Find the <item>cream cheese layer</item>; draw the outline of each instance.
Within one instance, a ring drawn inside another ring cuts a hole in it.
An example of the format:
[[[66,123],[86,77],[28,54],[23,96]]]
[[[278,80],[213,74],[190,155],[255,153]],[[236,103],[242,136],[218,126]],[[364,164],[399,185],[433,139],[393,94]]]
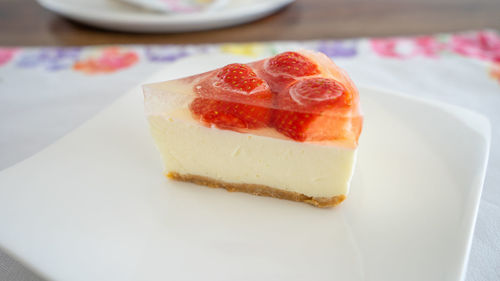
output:
[[[203,176],[230,183],[258,184],[315,197],[330,197],[348,193],[350,181],[352,176],[356,153],[356,149],[319,143],[298,142],[291,140],[218,129],[204,126],[189,118],[181,117],[176,114],[148,115],[151,132],[157,146],[160,151],[166,173],[171,172]]]

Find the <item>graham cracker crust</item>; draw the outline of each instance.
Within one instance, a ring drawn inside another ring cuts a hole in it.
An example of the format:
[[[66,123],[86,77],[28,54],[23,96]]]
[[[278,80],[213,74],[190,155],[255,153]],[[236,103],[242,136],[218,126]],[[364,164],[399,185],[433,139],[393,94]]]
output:
[[[202,176],[187,174],[180,174],[176,172],[169,172],[166,176],[171,179],[203,185],[214,188],[223,188],[230,192],[242,192],[260,196],[265,196],[294,201],[307,203],[316,207],[324,208],[325,207],[332,207],[341,203],[346,197],[345,195],[340,195],[332,197],[315,197],[307,196],[303,194],[295,192],[283,190],[263,185],[253,184],[229,183]]]

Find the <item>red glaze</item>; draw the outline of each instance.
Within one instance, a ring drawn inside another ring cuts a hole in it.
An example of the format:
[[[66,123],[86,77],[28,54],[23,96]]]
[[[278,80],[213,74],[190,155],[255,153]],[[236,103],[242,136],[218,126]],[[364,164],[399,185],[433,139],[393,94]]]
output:
[[[254,129],[266,127],[273,128],[280,133],[296,141],[336,141],[347,146],[355,147],[361,131],[362,118],[359,112],[359,97],[357,89],[344,71],[337,66],[324,54],[307,51],[286,52],[270,58],[248,64],[232,64],[204,75],[194,87],[197,96],[190,105],[191,112],[206,125],[214,125],[223,129],[238,130],[243,128]]]

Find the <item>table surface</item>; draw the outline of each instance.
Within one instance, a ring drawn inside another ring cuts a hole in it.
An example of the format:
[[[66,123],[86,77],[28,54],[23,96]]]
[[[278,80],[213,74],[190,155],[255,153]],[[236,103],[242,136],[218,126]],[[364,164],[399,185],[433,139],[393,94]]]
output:
[[[67,20],[44,9],[33,0],[0,0],[0,45],[8,46],[17,45],[56,45],[60,46],[83,45],[144,43],[197,43],[259,41],[268,40],[298,40],[328,38],[338,38],[421,34],[490,28],[500,29],[500,0],[355,0],[299,0],[275,14],[249,24],[209,31],[173,34],[135,34],[114,32],[90,27]]]

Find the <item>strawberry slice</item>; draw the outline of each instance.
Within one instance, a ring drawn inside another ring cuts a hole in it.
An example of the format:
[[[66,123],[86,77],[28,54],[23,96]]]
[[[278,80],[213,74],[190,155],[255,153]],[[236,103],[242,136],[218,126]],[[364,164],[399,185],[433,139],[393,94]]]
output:
[[[316,64],[304,56],[296,52],[284,52],[269,59],[266,66],[268,72],[275,76],[282,76],[294,78],[314,75],[319,73],[319,70]]]
[[[192,102],[189,107],[192,113],[202,121],[208,125],[214,125],[219,128],[236,130],[239,129],[255,129],[267,126],[270,118],[270,109],[272,102],[272,94],[266,82],[258,77],[249,66],[242,64],[231,64],[222,68],[215,74],[210,74],[197,85],[194,88],[198,95]]]
[[[243,92],[249,94],[254,90],[260,86],[264,85],[266,83],[261,79],[259,79],[253,70],[249,66],[242,64],[234,63],[224,67],[218,72],[217,77],[221,80],[216,83],[219,87],[221,87]]]
[[[272,114],[271,124],[279,132],[297,141],[331,139],[336,137],[341,134],[328,129],[339,127],[337,123],[345,121],[344,117],[329,116],[325,116],[326,111],[341,111],[349,107],[350,99],[346,93],[344,86],[333,79],[321,78],[304,78],[293,84],[290,88],[285,90],[276,96],[276,105],[278,109],[274,110]]]

